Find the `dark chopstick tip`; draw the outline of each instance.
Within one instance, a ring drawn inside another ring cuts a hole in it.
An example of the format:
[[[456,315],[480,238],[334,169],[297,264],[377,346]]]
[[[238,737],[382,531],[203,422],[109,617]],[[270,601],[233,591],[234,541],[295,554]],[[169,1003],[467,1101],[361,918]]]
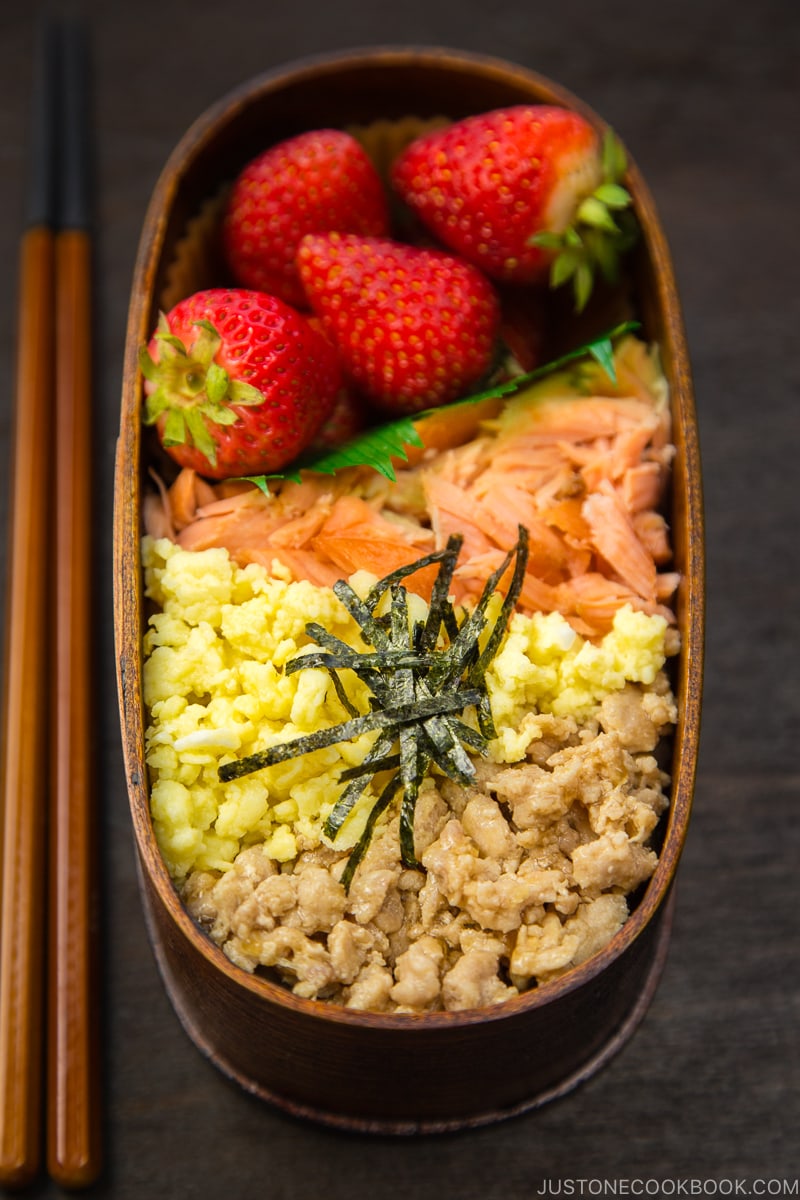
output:
[[[42,18],[38,26],[33,69],[31,113],[31,147],[26,214],[27,225],[54,227],[57,213],[57,86],[59,51],[58,46],[58,27],[51,19]]]
[[[91,221],[90,107],[89,103],[90,75],[88,36],[85,25],[78,20],[64,21],[61,27],[60,80],[60,123],[59,134],[60,154],[58,224],[63,229],[88,229]]]
[[[34,63],[33,92],[31,111],[31,153],[26,215],[27,226],[44,226],[55,229],[88,229],[91,222],[91,175],[89,95],[90,73],[88,35],[84,23],[77,19],[62,20],[43,15],[39,25]]]

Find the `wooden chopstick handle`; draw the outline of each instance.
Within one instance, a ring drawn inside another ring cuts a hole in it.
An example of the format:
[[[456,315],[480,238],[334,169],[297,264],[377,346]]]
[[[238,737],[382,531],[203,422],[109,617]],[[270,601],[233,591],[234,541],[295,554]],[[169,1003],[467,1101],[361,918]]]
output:
[[[3,825],[2,862],[2,917],[0,921],[0,1184],[14,1186],[30,1182],[38,1170],[40,1160],[41,1048],[44,890],[46,865],[44,821],[47,799],[48,726],[44,674],[47,663],[46,614],[49,554],[49,459],[53,350],[53,234],[45,227],[32,227],[23,236],[21,247],[18,344],[7,598],[2,733],[4,751],[2,773]]]
[[[84,1186],[94,1180],[100,1171],[99,1032],[96,968],[96,925],[95,818],[93,809],[92,700],[92,509],[90,238],[85,231],[67,230],[58,235],[56,245],[56,333],[55,592],[55,747],[51,805],[50,938],[47,1160],[51,1176],[66,1187]]]

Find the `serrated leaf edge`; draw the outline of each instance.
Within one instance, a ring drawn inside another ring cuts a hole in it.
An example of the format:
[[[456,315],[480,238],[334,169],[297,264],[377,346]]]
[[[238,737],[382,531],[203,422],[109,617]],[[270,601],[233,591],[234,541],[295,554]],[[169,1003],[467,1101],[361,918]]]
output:
[[[414,422],[432,414],[494,398],[507,397],[544,378],[574,361],[591,355],[606,372],[614,385],[617,381],[614,367],[613,342],[619,338],[640,328],[640,322],[631,320],[623,322],[578,347],[539,367],[478,393],[462,398],[447,405],[402,417],[395,421],[368,431],[339,448],[319,455],[299,458],[284,471],[267,475],[242,477],[246,481],[255,483],[263,492],[268,492],[268,481],[288,479],[300,483],[302,470],[333,475],[337,470],[361,466],[372,467],[392,482],[397,479],[391,458],[408,459],[406,447],[421,447],[425,444]]]

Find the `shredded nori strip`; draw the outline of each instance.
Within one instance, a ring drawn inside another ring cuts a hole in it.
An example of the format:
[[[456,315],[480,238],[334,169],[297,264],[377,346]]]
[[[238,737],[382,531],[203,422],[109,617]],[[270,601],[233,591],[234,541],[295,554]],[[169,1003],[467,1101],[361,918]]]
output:
[[[325,668],[348,719],[332,727],[307,734],[219,767],[219,778],[225,783],[274,764],[375,731],[379,734],[361,764],[341,770],[338,781],[345,784],[323,826],[324,835],[333,840],[372,780],[389,773],[345,868],[341,881],[348,889],[356,869],[365,854],[378,821],[400,791],[399,819],[402,862],[409,867],[418,867],[414,845],[414,816],[420,785],[432,767],[465,786],[475,780],[475,767],[468,751],[486,756],[489,740],[496,735],[485,678],[489,666],[497,653],[523,586],[528,556],[528,532],[520,525],[516,544],[489,578],[474,609],[457,615],[449,594],[463,538],[453,535],[445,548],[392,572],[373,586],[363,601],[344,579],[337,582],[332,589],[358,625],[367,651],[361,653],[314,622],[306,624],[306,633],[321,649],[303,652],[285,664],[286,674],[309,668]],[[438,564],[427,620],[411,625],[407,592],[402,582],[422,568]],[[370,712],[361,714],[345,690],[339,671],[351,670],[369,690]],[[481,648],[489,603],[513,561],[514,571],[499,612]],[[474,710],[479,729],[459,717],[469,708]]]
[[[331,678],[337,697],[345,710],[351,717],[355,717],[359,716],[359,711],[348,696],[335,665],[327,667]]]
[[[365,757],[364,762],[372,768],[372,772],[355,776],[341,794],[334,808],[328,817],[323,827],[324,834],[333,840],[356,802],[366,789],[372,777],[383,769],[380,764],[384,762],[395,741],[394,734],[384,735],[375,744]]]
[[[361,671],[372,670],[386,674],[391,674],[404,668],[424,669],[429,662],[429,655],[403,650],[369,654],[364,654],[347,647],[348,654],[342,652],[341,657],[335,653],[323,651],[319,652],[309,651],[285,664],[286,675],[311,667],[320,667],[328,670],[349,668]]]
[[[389,636],[381,622],[373,618],[371,607],[361,600],[350,585],[345,580],[339,580],[333,586],[333,591],[350,614],[360,626],[362,638],[366,644],[372,645],[377,649],[391,649],[391,642]]]
[[[357,778],[365,774],[374,775],[384,771],[396,769],[400,764],[400,756],[397,752],[373,761],[366,757],[361,763],[345,769],[339,773],[339,782]]]
[[[463,540],[463,535],[451,535],[442,558],[442,564],[432,589],[429,613],[419,640],[419,650],[428,651],[434,648],[439,638],[440,626],[444,625],[446,632],[451,641],[458,635],[458,627],[455,614],[448,600],[450,587]]]
[[[450,538],[446,548],[429,554],[410,564],[398,568],[377,582],[371,589],[365,601],[368,608],[372,611],[376,608],[385,594],[404,579],[426,567],[437,563],[451,563],[447,579],[452,578],[452,573],[460,546],[463,540],[462,536],[458,535]],[[454,543],[457,543],[454,554]]]
[[[225,783],[258,770],[342,741],[354,740],[366,732],[393,727],[399,729],[408,724],[413,724],[439,714],[459,711],[478,702],[479,694],[476,690],[468,690],[460,694],[442,695],[391,708],[377,709],[327,729],[308,734],[221,766],[218,772],[220,779]]]
[[[395,775],[387,783],[370,812],[361,836],[351,852],[340,881],[347,892],[356,869],[363,857],[371,841],[373,832],[378,820],[394,798],[401,785],[402,781],[400,775]]]
[[[482,699],[477,708],[478,722],[482,734],[489,740],[497,735],[484,683],[486,671],[497,653],[523,586],[529,549],[528,530],[520,525],[518,548],[514,572],[499,615],[476,664],[467,673],[467,682],[472,686],[478,687],[481,692]]]

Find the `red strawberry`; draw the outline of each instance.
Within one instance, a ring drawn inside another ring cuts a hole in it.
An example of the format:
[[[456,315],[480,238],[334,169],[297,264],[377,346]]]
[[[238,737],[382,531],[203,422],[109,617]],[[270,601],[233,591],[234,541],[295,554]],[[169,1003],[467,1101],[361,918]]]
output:
[[[308,445],[332,410],[342,380],[335,349],[305,318],[276,297],[239,289],[213,289],[199,292],[182,301],[160,319],[158,329],[140,355],[147,396],[144,422],[156,425],[163,446],[178,463],[214,479],[253,475],[282,469]]]
[[[483,269],[491,277],[512,282],[533,283],[550,274],[553,286],[572,280],[579,309],[586,305],[596,268],[613,279],[619,254],[631,241],[629,194],[619,183],[627,165],[623,149],[610,132],[604,140],[580,114],[556,106],[513,106],[469,118],[416,139],[395,161],[391,181],[401,196],[443,243]],[[611,213],[623,213],[621,225]]]
[[[305,233],[335,230],[378,236],[388,233],[388,208],[381,178],[361,145],[346,132],[325,129],[301,134],[273,146],[247,165],[234,183],[223,224],[223,244],[230,268],[240,284],[280,296],[288,302],[303,307],[306,297],[297,277],[294,261],[299,240]]]
[[[394,241],[333,233],[325,235],[307,235],[301,242],[297,258],[300,275],[315,313],[322,319],[325,330],[338,347],[343,364],[355,384],[379,407],[390,413],[411,413],[434,407],[460,396],[486,373],[492,362],[499,321],[499,304],[493,288],[480,272],[469,264],[444,253],[418,249]]]
[[[369,410],[363,399],[343,385],[339,391],[332,410],[317,432],[308,448],[311,453],[325,453],[353,439],[364,430],[369,418]],[[314,314],[307,318],[310,325],[329,341],[322,320]]]
[[[310,451],[323,453],[338,447],[350,441],[364,430],[368,422],[368,414],[367,407],[362,400],[346,388],[341,388],[333,409],[330,415],[318,431],[309,447]]]

